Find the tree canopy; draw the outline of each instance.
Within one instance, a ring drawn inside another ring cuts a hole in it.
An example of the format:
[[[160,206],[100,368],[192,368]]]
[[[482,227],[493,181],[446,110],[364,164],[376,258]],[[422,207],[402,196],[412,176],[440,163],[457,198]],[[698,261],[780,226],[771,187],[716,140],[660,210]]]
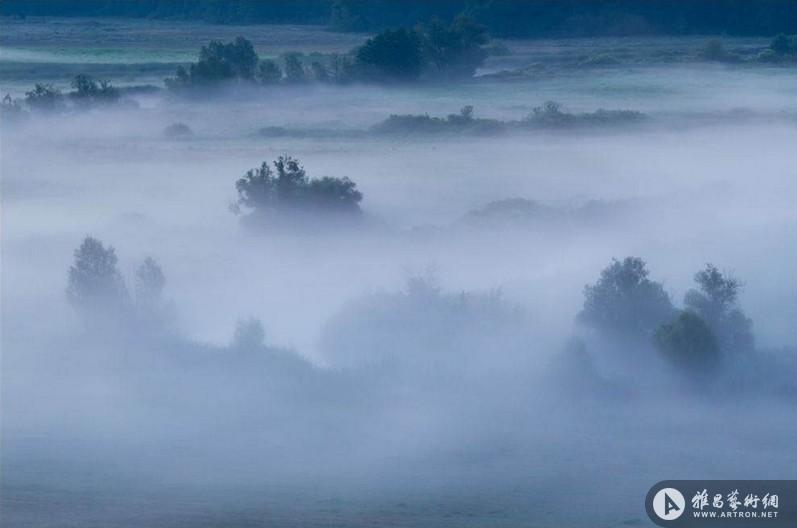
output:
[[[358,191],[354,182],[347,178],[324,177],[319,179],[309,178],[299,161],[289,156],[281,156],[270,165],[264,161],[260,167],[250,170],[234,184],[238,193],[237,207],[250,210],[257,215],[304,211],[352,213],[360,213],[359,203],[363,195]]]
[[[600,278],[595,284],[584,286],[584,305],[578,317],[581,322],[610,335],[632,337],[644,340],[649,339],[653,332],[661,323],[670,319],[675,310],[668,295],[660,283],[650,280],[645,262],[639,257],[627,257],[621,261],[615,260],[601,272]]]

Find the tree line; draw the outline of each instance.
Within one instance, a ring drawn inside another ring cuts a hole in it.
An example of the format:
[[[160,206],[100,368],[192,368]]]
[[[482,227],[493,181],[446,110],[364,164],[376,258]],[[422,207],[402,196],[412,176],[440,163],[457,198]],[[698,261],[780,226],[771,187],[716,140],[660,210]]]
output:
[[[755,35],[797,34],[797,4],[792,0],[719,0],[692,2],[677,0],[438,0],[319,0],[155,0],[41,0],[34,2],[23,0],[5,0],[0,6],[4,15],[29,16],[97,16],[197,20],[220,24],[283,23],[306,24],[323,24],[340,31],[377,31],[398,27],[410,27],[437,17],[450,22],[459,15],[467,15],[487,27],[491,34],[503,37],[537,37],[658,34],[665,35],[710,34]]]

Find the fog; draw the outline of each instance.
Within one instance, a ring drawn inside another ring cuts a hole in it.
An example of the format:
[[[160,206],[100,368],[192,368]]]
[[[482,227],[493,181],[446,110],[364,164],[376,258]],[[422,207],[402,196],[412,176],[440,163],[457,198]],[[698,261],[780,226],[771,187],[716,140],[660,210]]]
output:
[[[210,98],[179,98],[162,91],[126,96],[132,103],[2,122],[2,515],[13,526],[160,526],[195,525],[598,526],[648,525],[643,499],[652,483],[666,479],[795,479],[797,290],[794,198],[797,194],[797,81],[793,69],[657,63],[595,70],[565,70],[517,81],[489,75],[542,60],[534,50],[623,45],[623,40],[516,42],[512,57],[491,59],[472,82],[388,87],[366,85],[278,87],[266,92],[234,88]],[[707,262],[742,281],[738,305],[752,321],[755,349],[728,361],[716,381],[696,385],[665,360],[648,340],[616,339],[580,321],[585,285],[597,282],[602,269],[629,256],[640,257],[678,309]],[[255,228],[229,207],[239,197],[234,184],[246,171],[286,155],[298,158],[310,177],[349,177],[363,195],[360,220],[340,223],[320,212],[305,225],[265,224]],[[64,71],[102,72],[120,86],[151,83],[155,77],[129,65],[184,60],[168,37],[160,49],[151,38],[138,50],[120,36],[120,68],[81,57],[94,35],[65,22],[70,38],[17,26],[3,50],[5,94],[43,79],[59,84]],[[165,272],[164,307],[153,329],[111,306],[102,308],[115,324],[89,324],[65,295],[74,252],[89,235],[116,249],[119,269],[131,293],[138,264],[152,256]],[[625,109],[645,114],[640,124],[504,131],[499,134],[382,136],[370,128],[394,114],[445,116],[473,104],[477,118],[517,121],[550,99],[572,113]],[[290,49],[330,51],[349,48],[357,39],[310,29],[297,40],[255,41],[263,56]],[[690,41],[660,38],[636,40],[639,49],[684,48]],[[306,137],[262,135],[264,127],[327,131]],[[170,138],[163,129],[178,122],[189,126],[190,135]],[[192,36],[183,46],[194,50],[214,35]],[[247,33],[247,28],[215,28],[222,38]],[[48,57],[58,45],[66,49],[62,63]],[[126,25],[115,33],[134,40],[137,30]],[[191,33],[191,25],[174,24],[171,31]],[[35,75],[18,66],[26,61],[37,65]]]

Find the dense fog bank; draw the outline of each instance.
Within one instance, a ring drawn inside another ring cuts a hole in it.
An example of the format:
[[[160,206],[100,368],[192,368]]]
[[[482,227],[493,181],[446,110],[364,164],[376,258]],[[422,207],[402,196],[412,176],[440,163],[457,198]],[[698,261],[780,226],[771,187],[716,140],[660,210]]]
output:
[[[787,68],[660,65],[637,69],[604,69],[512,80],[494,78],[409,85],[315,84],[222,90],[207,98],[102,85],[99,76],[64,89],[65,107],[2,121],[2,284],[3,516],[13,525],[45,526],[59,518],[75,526],[275,525],[452,526],[517,525],[616,526],[647,523],[642,499],[652,483],[668,478],[794,478],[797,386],[797,291],[795,229],[795,77]],[[583,497],[577,512],[562,489]]]

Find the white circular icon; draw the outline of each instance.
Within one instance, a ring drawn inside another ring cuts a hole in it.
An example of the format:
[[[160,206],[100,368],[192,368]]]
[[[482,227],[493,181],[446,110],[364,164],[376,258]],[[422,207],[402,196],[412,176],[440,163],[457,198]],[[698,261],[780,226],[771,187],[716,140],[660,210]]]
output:
[[[685,507],[685,501],[684,497],[677,489],[671,488],[663,488],[657,492],[653,499],[652,507],[657,516],[664,520],[674,520],[681,516]]]

